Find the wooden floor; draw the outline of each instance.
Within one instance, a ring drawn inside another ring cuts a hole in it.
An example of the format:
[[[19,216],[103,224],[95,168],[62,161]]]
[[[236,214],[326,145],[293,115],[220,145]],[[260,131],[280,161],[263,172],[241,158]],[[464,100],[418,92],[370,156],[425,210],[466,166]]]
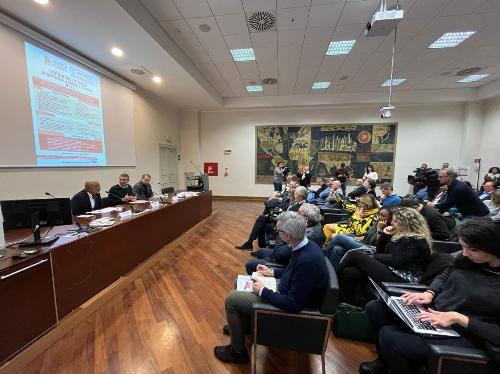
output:
[[[236,275],[245,273],[243,263],[250,258],[249,253],[235,250],[234,245],[244,242],[256,216],[262,211],[262,203],[246,202],[214,201],[214,209],[218,212],[196,232],[185,239],[180,245],[168,252],[162,261],[138,278],[127,288],[68,333],[26,367],[24,373],[62,373],[81,374],[128,373],[132,374],[179,373],[250,373],[250,365],[234,365],[220,363],[213,355],[213,346],[227,344],[229,338],[222,334],[221,328],[225,323],[223,302],[227,292],[233,288]],[[321,373],[320,357],[258,347],[258,373]],[[327,352],[326,365],[328,373],[357,373],[359,362],[374,359],[374,346],[335,338],[331,334]]]

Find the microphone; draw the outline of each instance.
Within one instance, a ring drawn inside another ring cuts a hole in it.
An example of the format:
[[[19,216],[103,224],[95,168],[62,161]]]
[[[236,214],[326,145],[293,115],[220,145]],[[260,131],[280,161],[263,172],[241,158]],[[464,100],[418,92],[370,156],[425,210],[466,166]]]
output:
[[[55,196],[48,192],[44,192],[46,193],[44,194],[53,198],[57,198]]]
[[[110,191],[104,191],[109,195],[111,195],[121,200],[122,200],[122,197],[119,196],[115,194],[108,192]]]

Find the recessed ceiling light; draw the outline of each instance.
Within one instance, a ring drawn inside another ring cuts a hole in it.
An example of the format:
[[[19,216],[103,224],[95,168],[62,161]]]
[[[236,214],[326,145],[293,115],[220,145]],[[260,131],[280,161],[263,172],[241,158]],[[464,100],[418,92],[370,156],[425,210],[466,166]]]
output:
[[[470,75],[465,77],[457,82],[458,83],[469,83],[478,81],[489,76],[491,74],[478,74],[476,75]]]
[[[312,89],[326,89],[330,87],[331,82],[314,82],[312,86]]]
[[[325,55],[329,56],[342,55],[346,55],[350,52],[356,41],[354,40],[348,40],[344,41],[340,41],[330,42],[329,46],[325,54]]]
[[[248,85],[250,86],[246,86],[247,92],[262,92],[263,90],[263,89],[262,85]]]
[[[393,79],[392,80],[392,86],[397,86],[401,84],[407,80],[406,78],[395,78]],[[381,84],[382,87],[386,87],[391,85],[391,80],[389,79],[385,81],[385,82]]]
[[[475,34],[475,31],[467,31],[469,32],[464,32],[446,33],[428,47],[433,49],[444,48],[448,48],[455,47],[474,34]]]
[[[211,29],[210,25],[206,24],[202,24],[198,26],[199,30],[203,32],[209,32]]]
[[[117,47],[113,47],[111,50],[111,53],[116,56],[118,57],[122,57],[124,53],[123,54],[123,50],[121,50],[121,49]]]
[[[49,2],[49,0],[32,0],[35,2],[41,5],[47,5]]]
[[[230,50],[231,53],[234,60],[234,61],[238,62],[245,61],[254,61],[255,57],[253,48],[247,48],[245,49],[234,49]]]
[[[158,76],[153,76],[152,80],[154,80],[152,81],[158,84],[162,82],[162,79]]]

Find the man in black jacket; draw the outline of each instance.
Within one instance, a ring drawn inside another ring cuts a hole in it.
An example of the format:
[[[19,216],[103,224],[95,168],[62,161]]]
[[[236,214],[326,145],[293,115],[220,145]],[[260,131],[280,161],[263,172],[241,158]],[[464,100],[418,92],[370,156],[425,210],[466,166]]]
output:
[[[363,180],[361,179],[357,179],[355,182],[355,184],[356,188],[347,195],[349,197],[347,198],[353,199],[362,195],[366,193],[368,188],[363,185]]]
[[[458,212],[463,216],[462,223],[474,218],[487,216],[489,214],[489,210],[469,186],[462,182],[457,180],[457,173],[452,169],[439,170],[438,178],[441,186],[447,185],[448,187],[447,197],[442,201],[436,204],[429,202],[426,204],[433,206],[443,214],[453,207],[457,207]]]
[[[154,196],[150,183],[152,177],[148,174],[143,174],[140,181],[135,184],[133,188],[133,194],[140,200],[148,200]]]
[[[103,208],[102,200],[99,193],[101,188],[99,182],[94,180],[90,180],[85,182],[85,188],[81,191],[72,197],[70,202],[72,213],[75,216],[88,212],[99,209]]]
[[[425,219],[430,229],[431,235],[434,240],[448,240],[450,237],[450,232],[445,220],[441,213],[434,208],[428,205],[424,205],[416,198],[402,198],[400,205],[402,207],[407,207],[416,209]]]

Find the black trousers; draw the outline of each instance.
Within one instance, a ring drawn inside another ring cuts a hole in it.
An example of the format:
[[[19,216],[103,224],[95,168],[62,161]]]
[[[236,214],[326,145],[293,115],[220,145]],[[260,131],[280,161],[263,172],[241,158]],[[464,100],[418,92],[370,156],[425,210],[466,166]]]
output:
[[[266,248],[265,235],[267,233],[274,233],[274,222],[271,221],[268,215],[259,215],[253,227],[249,236],[248,242],[251,243],[258,238],[258,244],[260,248]]]
[[[433,372],[437,363],[437,357],[433,358],[432,352],[429,344],[438,343],[442,345],[473,348],[475,345],[464,337],[454,338],[439,338],[424,337],[415,333],[400,320],[392,310],[390,310],[384,302],[380,300],[375,300],[368,303],[366,307],[367,316],[378,337],[377,346],[379,357],[387,367],[391,369],[391,373],[398,374],[407,374],[418,373],[423,366],[431,366],[429,372]]]
[[[336,270],[339,279],[340,287],[339,293],[340,301],[346,302],[352,304],[359,304],[356,295],[359,295],[359,288],[364,286],[368,280],[368,276],[378,283],[383,282],[406,282],[406,280],[394,274],[386,265],[361,251],[354,250],[347,253],[343,258]]]

